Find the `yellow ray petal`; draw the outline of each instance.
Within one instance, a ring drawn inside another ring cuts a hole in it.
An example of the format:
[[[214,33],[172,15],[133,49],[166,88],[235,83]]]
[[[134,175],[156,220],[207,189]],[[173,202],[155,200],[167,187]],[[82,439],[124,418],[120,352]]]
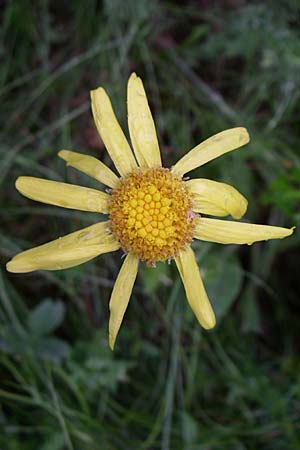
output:
[[[20,176],[16,182],[16,188],[21,194],[33,200],[66,208],[103,213],[108,213],[108,205],[109,195],[100,191],[93,189],[75,185],[43,179],[32,177]]]
[[[36,270],[58,270],[72,267],[83,263],[103,253],[118,250],[120,246],[119,242],[107,231],[108,227],[108,222],[101,222],[72,233],[45,244],[39,246],[20,253],[13,257],[7,264],[7,270],[11,272],[20,273],[30,272]]]
[[[77,169],[100,182],[108,186],[113,188],[117,185],[119,180],[117,176],[104,164],[96,158],[91,156],[67,150],[61,150],[58,154],[59,157],[66,161],[67,165],[73,167]]]
[[[248,143],[250,139],[247,130],[241,127],[237,127],[223,131],[209,138],[191,150],[185,155],[173,166],[172,171],[173,175],[181,176],[190,171],[226,153],[236,149]]]
[[[284,238],[292,234],[294,228],[289,229],[287,228],[273,226],[253,224],[205,218],[195,218],[195,224],[194,237],[200,240],[225,244],[246,244],[250,245],[255,242],[273,239],[279,239]]]
[[[186,250],[181,250],[175,259],[177,267],[184,285],[185,290],[188,302],[199,322],[206,330],[214,327],[216,322],[214,313],[211,306],[204,287],[194,253],[190,246]]]
[[[245,197],[238,192],[235,188],[227,184],[205,179],[194,179],[186,182],[186,186],[187,186],[192,195],[193,206],[192,207],[193,211],[211,215],[222,216],[230,215],[236,219],[240,218],[245,214],[248,203]]]
[[[134,254],[129,253],[126,257],[116,280],[112,293],[110,301],[109,339],[110,348],[113,350],[118,332],[120,328],[131,294],[135,280],[137,275],[139,259]]]
[[[99,133],[119,173],[123,176],[129,173],[137,167],[132,151],[114,113],[110,100],[108,96],[103,88],[99,88],[91,92],[92,109],[95,123]]]
[[[159,146],[156,133],[155,126],[151,113],[142,81],[135,73],[132,73],[129,79],[127,92],[128,108],[128,123],[131,140],[137,161],[141,167],[160,167],[162,166]]]

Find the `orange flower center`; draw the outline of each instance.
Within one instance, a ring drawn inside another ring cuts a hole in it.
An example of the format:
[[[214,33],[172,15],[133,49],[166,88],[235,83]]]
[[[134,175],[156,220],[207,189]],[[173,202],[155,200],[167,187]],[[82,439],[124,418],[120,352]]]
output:
[[[177,255],[179,250],[191,242],[194,228],[194,216],[191,210],[191,197],[183,181],[172,175],[169,169],[161,168],[154,169],[139,169],[122,178],[117,186],[112,192],[109,208],[111,231],[120,242],[124,251],[133,253],[150,265],[155,265],[155,261],[162,261],[173,258]]]

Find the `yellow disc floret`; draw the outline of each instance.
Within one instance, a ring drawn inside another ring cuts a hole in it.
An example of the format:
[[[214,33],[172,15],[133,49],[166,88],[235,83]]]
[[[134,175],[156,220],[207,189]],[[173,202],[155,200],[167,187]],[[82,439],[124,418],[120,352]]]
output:
[[[173,258],[177,255],[179,250],[191,242],[194,228],[194,216],[191,210],[191,200],[190,195],[182,180],[172,175],[169,169],[162,168],[154,169],[139,169],[120,179],[118,185],[112,192],[109,208],[111,231],[120,242],[124,251],[133,253],[150,265],[154,265],[156,261],[161,261]]]

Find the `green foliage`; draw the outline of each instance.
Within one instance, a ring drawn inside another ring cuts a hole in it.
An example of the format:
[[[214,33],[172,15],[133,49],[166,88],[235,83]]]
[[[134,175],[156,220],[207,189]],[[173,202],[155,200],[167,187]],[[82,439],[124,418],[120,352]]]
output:
[[[217,317],[217,321],[221,324],[221,319],[228,313],[237,297],[241,288],[243,274],[238,260],[236,256],[229,253],[226,248],[225,251],[209,253],[205,261],[204,278],[209,297],[212,299],[213,307]]]
[[[1,331],[0,348],[7,353],[16,356],[20,356],[33,355],[37,358],[59,362],[66,356],[69,351],[69,343],[50,335],[63,321],[65,308],[63,302],[54,302],[49,299],[42,301],[31,311],[28,314],[26,322],[18,327],[9,323],[4,323],[1,327]]]
[[[30,313],[28,319],[28,325],[32,333],[38,336],[42,336],[46,334],[50,333],[56,329],[60,325],[63,320],[65,311],[65,305],[60,301],[55,302],[50,299],[46,299],[39,303]]]
[[[109,350],[107,342],[108,306],[109,296],[121,263],[119,255],[107,255],[70,270],[16,275],[5,273],[4,264],[15,252],[50,240],[98,220],[96,215],[51,207],[22,198],[13,187],[17,175],[30,175],[96,187],[97,183],[65,165],[55,156],[58,149],[68,148],[88,153],[111,165],[91,119],[88,91],[101,84],[108,90],[120,121],[126,130],[125,90],[128,74],[134,70],[143,77],[158,131],[164,165],[169,166],[201,140],[223,129],[243,125],[250,129],[251,142],[247,147],[214,161],[191,174],[232,184],[250,199],[247,221],[299,227],[299,188],[300,172],[299,97],[300,67],[299,2],[293,0],[257,2],[147,1],[96,0],[64,2],[12,0],[2,5],[0,36],[0,95],[1,99],[0,180],[1,191],[0,255],[3,268],[0,274],[0,447],[4,450],[257,450],[300,449],[299,326],[299,232],[287,240],[256,244],[250,247],[221,246],[197,242],[193,243],[204,281],[218,317],[218,327],[210,332],[202,331],[189,308],[174,264],[158,264],[156,269],[140,266],[140,271],[114,354]]]
[[[300,171],[298,167],[294,167],[290,170],[287,170],[275,179],[268,187],[262,197],[262,202],[265,204],[271,204],[275,206],[282,211],[283,211],[286,216],[292,218],[299,220],[300,191]]]

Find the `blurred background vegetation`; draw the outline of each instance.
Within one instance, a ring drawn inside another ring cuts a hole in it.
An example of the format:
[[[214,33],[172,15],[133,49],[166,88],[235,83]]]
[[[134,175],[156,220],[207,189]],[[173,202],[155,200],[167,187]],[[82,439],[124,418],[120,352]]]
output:
[[[250,199],[246,221],[286,226],[299,225],[300,164],[300,5],[298,0],[251,2],[245,0],[209,1],[108,0],[96,1],[11,0],[1,3],[0,54],[1,137],[0,142],[1,221],[0,226],[0,331],[0,446],[1,450],[215,450],[300,449],[299,264],[299,232],[289,239],[245,246],[224,246],[197,242],[193,243],[207,288],[218,317],[217,328],[209,333],[201,329],[189,308],[174,264],[158,264],[157,269],[141,268],[115,351],[108,350],[107,335],[109,296],[121,263],[120,254],[106,255],[74,269],[18,275],[5,273],[5,263],[16,252],[53,239],[94,222],[97,215],[62,209],[36,203],[21,197],[13,187],[17,175],[29,175],[97,187],[95,182],[65,165],[55,154],[63,147],[91,154],[112,165],[93,125],[88,91],[102,84],[108,90],[120,120],[126,130],[125,92],[128,75],[134,70],[143,78],[155,119],[165,166],[170,166],[190,148],[212,134],[234,126],[246,126],[251,134],[251,144],[194,171],[194,175],[231,183]]]

